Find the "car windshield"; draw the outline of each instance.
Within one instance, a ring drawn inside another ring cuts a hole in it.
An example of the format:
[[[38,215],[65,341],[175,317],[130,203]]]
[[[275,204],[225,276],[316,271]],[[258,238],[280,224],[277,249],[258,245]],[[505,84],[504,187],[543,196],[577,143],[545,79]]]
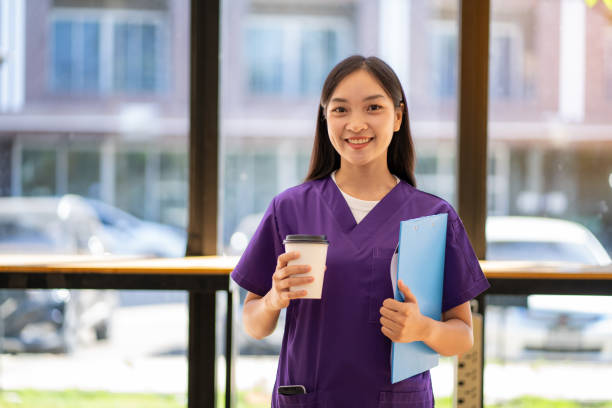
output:
[[[588,249],[583,246],[571,243],[559,242],[487,242],[487,260],[503,260],[507,261],[512,260],[547,261],[560,261],[581,263],[591,265],[597,265],[598,263],[596,258]]]
[[[138,225],[138,220],[132,216],[118,209],[97,200],[86,200],[87,202],[95,212],[102,224],[106,226],[119,227],[129,229],[136,228]]]

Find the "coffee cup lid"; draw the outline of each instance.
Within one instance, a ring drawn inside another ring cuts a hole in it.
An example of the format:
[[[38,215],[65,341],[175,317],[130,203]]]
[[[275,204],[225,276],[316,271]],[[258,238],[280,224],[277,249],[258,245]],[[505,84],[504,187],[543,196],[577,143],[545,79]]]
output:
[[[325,244],[329,244],[326,235],[316,235],[296,234],[291,235],[287,235],[283,243],[312,243]]]

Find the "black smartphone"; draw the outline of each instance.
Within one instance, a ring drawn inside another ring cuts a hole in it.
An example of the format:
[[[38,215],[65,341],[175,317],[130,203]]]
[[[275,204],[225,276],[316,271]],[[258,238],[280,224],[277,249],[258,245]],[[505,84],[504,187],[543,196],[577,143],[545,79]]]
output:
[[[306,394],[306,390],[304,386],[302,385],[287,385],[283,386],[279,386],[278,389],[278,393],[282,395],[291,395]]]

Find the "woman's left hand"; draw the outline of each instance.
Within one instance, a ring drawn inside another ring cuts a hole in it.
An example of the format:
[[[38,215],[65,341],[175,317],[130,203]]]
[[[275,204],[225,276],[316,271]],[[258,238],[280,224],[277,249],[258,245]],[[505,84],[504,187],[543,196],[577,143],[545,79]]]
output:
[[[382,325],[381,330],[383,334],[394,342],[406,343],[416,341],[425,341],[428,335],[430,326],[427,317],[421,314],[419,308],[417,300],[408,287],[400,280],[397,285],[404,296],[405,302],[400,302],[391,298],[385,300],[380,310],[381,315],[380,322]]]

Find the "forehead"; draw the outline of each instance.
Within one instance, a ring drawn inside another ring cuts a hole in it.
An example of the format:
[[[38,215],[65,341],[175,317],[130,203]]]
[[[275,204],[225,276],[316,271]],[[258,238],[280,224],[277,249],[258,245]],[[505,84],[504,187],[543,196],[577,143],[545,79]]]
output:
[[[391,99],[385,90],[374,76],[366,70],[359,69],[342,79],[332,93],[330,100],[337,98],[361,101],[361,99],[377,94],[383,95],[387,99]]]

